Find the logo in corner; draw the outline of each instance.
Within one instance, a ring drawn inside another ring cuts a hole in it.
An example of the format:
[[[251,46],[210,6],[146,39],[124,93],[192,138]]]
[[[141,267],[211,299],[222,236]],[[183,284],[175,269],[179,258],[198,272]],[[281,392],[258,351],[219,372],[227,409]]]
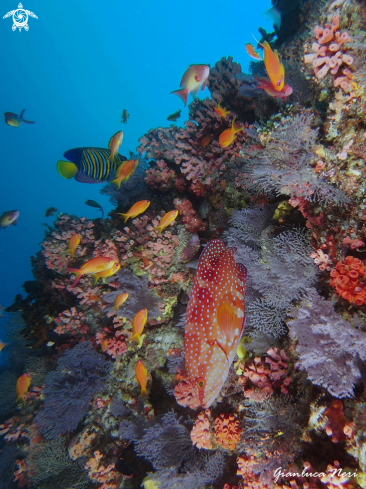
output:
[[[3,19],[7,18],[11,16],[13,17],[13,21],[12,30],[15,31],[18,27],[20,32],[23,27],[27,32],[29,30],[28,21],[28,16],[38,19],[38,18],[33,12],[26,10],[23,9],[23,5],[19,2],[18,9],[8,12],[4,17],[3,15]]]

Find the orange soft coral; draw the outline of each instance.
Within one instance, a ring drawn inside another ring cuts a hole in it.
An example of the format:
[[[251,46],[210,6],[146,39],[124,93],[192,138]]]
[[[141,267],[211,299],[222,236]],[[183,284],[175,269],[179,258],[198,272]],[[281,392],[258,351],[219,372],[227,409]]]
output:
[[[349,302],[359,306],[366,303],[366,285],[365,281],[366,273],[366,268],[361,260],[348,255],[344,260],[340,260],[336,265],[335,269],[331,270],[330,275],[331,276],[330,285],[335,288],[337,294]]]
[[[215,433],[216,441],[217,445],[221,445],[224,449],[234,450],[236,446],[239,441],[241,433],[241,429],[239,420],[232,414],[220,414],[220,416],[215,419]]]
[[[200,413],[197,417],[195,424],[191,432],[191,437],[193,444],[200,448],[209,449],[213,448],[210,438],[210,422],[209,418],[210,414],[210,410],[206,409],[205,411]]]

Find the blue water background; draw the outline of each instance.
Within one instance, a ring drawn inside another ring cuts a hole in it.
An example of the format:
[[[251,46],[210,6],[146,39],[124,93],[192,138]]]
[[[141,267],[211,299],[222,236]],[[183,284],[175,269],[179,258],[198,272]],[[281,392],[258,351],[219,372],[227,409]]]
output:
[[[7,12],[17,8],[18,0],[1,1],[0,24],[0,61],[1,73],[0,112],[19,112],[26,108],[25,118],[37,123],[16,128],[0,123],[1,176],[0,181],[0,212],[17,209],[20,213],[18,225],[0,231],[0,305],[7,306],[12,303],[16,294],[23,293],[22,282],[32,279],[30,257],[39,251],[45,228],[42,223],[52,224],[56,217],[46,218],[44,214],[47,207],[53,206],[66,213],[93,218],[101,215],[83,203],[88,199],[98,200],[107,212],[112,208],[107,197],[100,194],[101,185],[88,185],[61,178],[56,170],[56,163],[67,149],[86,146],[107,147],[110,137],[119,130],[124,130],[124,142],[119,152],[128,156],[128,150],[135,151],[139,138],[151,128],[170,125],[166,117],[183,106],[181,100],[170,92],[178,88],[183,73],[189,64],[208,63],[212,66],[223,56],[231,55],[247,71],[250,60],[245,51],[245,43],[254,41],[252,35],[259,36],[257,29],[261,26],[271,31],[271,24],[260,15],[270,6],[270,0],[184,1],[161,0],[132,2],[111,0],[107,2],[24,0],[24,8],[35,13],[39,19],[29,18],[29,31],[12,31],[12,18],[1,19]],[[123,107],[132,115],[126,126],[120,123]],[[181,125],[188,117],[188,109],[182,112]],[[210,96],[207,88],[200,96]]]

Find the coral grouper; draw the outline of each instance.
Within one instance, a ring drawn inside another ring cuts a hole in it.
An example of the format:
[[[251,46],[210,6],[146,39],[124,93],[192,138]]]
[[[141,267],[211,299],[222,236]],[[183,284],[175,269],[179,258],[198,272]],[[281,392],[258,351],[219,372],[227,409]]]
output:
[[[187,311],[185,330],[185,364],[189,377],[196,382],[198,389],[200,402],[203,408],[208,408],[216,399],[226,379],[243,332],[245,321],[245,305],[244,300],[247,271],[244,265],[236,263],[234,257],[235,249],[226,247],[222,241],[215,239],[206,246],[200,258],[193,284]]]

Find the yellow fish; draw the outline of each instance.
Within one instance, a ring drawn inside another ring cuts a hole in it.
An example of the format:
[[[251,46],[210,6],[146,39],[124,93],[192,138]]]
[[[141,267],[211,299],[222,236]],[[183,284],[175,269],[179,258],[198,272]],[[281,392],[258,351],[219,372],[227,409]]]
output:
[[[172,223],[174,222],[178,215],[178,211],[176,210],[172,210],[165,214],[161,220],[159,225],[152,230],[156,230],[158,234],[162,234],[160,233],[168,226]]]
[[[95,274],[92,274],[93,282],[93,286],[97,283],[99,279],[102,279],[102,282],[105,283],[105,279],[110,277],[117,273],[120,268],[121,265],[119,263],[115,263],[113,267],[111,268],[106,270]]]
[[[258,60],[262,60],[261,56],[256,52],[254,47],[249,43],[248,42],[245,46],[247,52],[249,56],[250,56],[254,59]]]
[[[76,250],[80,243],[81,239],[81,235],[78,233],[72,236],[69,241],[69,248],[67,253],[70,253],[71,257],[74,258],[74,255]]]
[[[75,287],[78,282],[83,275],[92,275],[112,269],[116,266],[116,262],[112,258],[106,257],[96,257],[91,259],[84,263],[80,269],[67,268],[67,270],[75,275],[75,280],[71,287]]]
[[[21,401],[21,402],[25,403],[29,387],[31,382],[31,377],[26,373],[19,377],[16,384],[16,386],[15,391],[18,396],[16,400],[17,402]]]
[[[221,117],[225,117],[230,114],[230,111],[225,109],[226,108],[221,107],[220,103],[219,102],[217,107],[214,107],[214,110],[217,115]]]
[[[119,307],[120,307],[125,303],[127,299],[129,294],[125,292],[125,293],[120,294],[116,297],[114,306],[113,306],[118,312]]]
[[[243,130],[243,126],[236,127],[235,122],[235,117],[232,122],[232,124],[231,128],[225,130],[221,133],[219,137],[219,141],[220,147],[225,148],[232,144],[232,142],[236,139],[236,135],[239,131]]]
[[[146,308],[145,308],[141,310],[135,315],[132,325],[133,335],[129,340],[131,341],[134,340],[138,342],[140,346],[141,340],[141,336],[143,332],[147,319],[148,312]]]
[[[112,160],[114,160],[115,156],[118,152],[120,146],[121,146],[123,139],[123,133],[122,131],[118,131],[115,135],[112,136],[109,142],[110,158]]]
[[[285,71],[282,62],[280,62],[279,57],[277,50],[273,51],[272,50],[268,42],[264,40],[264,44],[260,44],[263,48],[264,61],[266,69],[272,84],[276,91],[282,91],[284,85],[285,75]]]
[[[136,377],[141,389],[140,395],[144,395],[148,396],[147,389],[146,391],[148,375],[147,374],[147,370],[143,363],[141,359],[139,360],[138,360],[136,364],[135,371]]]
[[[0,339],[0,352],[7,344],[8,343],[3,343]]]
[[[127,213],[117,213],[122,216],[123,216],[125,222],[130,218],[134,218],[138,215],[144,212],[149,207],[150,203],[151,202],[147,200],[143,200],[136,203],[131,207]]]
[[[138,164],[138,160],[128,160],[121,163],[116,172],[116,178],[109,183],[111,183],[115,184],[118,188],[120,188],[121,182],[126,182],[129,178],[134,172]]]

